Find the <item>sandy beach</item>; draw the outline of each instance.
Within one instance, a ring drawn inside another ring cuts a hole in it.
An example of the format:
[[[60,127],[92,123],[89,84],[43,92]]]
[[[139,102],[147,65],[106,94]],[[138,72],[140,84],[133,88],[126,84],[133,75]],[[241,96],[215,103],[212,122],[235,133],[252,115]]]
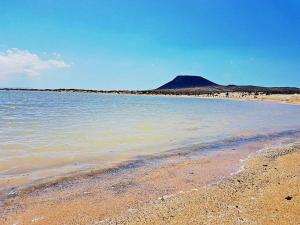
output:
[[[0,225],[300,225],[300,0],[272,1],[227,1],[167,0],[163,1],[97,0],[56,0],[24,1],[7,0],[0,3]]]
[[[248,101],[264,101],[269,102],[280,103],[298,105],[300,104],[300,94],[273,94],[269,95],[263,94],[248,93],[242,92],[221,92],[223,93],[205,94],[196,95],[190,94],[192,95],[172,94],[165,94],[167,95],[159,94],[143,94],[141,95],[157,96],[178,97],[183,97],[213,99],[218,99]]]
[[[142,209],[137,212],[128,215],[123,218],[110,221],[106,224],[300,224],[300,217],[299,213],[300,209],[300,166],[299,162],[300,158],[300,143],[292,145],[265,151],[251,157],[246,161],[245,170],[238,174],[219,183],[186,193],[181,193],[175,197],[161,200],[161,202]]]
[[[299,105],[300,103],[300,94],[272,94],[268,95],[260,93],[259,94],[242,92],[221,92],[223,93],[205,94],[201,94],[197,95],[191,94],[187,95],[183,94],[152,94],[146,93],[148,94],[116,93],[109,93],[110,96],[110,94],[119,95],[126,95],[147,96],[159,96],[164,97],[185,98],[192,98],[213,99],[231,100],[246,101],[256,101],[269,102],[286,104],[295,105]]]
[[[19,194],[11,194],[10,198],[2,206],[0,224],[161,224],[298,224],[300,220],[299,213],[299,205],[300,143],[286,144],[280,147],[273,147],[274,140],[264,141],[242,144],[236,149],[231,146],[224,147],[221,151],[214,151],[200,156],[196,154],[184,155],[179,155],[166,159],[152,161],[145,165],[133,164],[122,170],[111,170],[106,173],[91,172],[90,176],[78,179],[55,183],[41,188],[35,188]],[[289,143],[283,138],[280,143]],[[241,158],[248,160],[241,162]],[[257,149],[263,149],[259,153]]]
[[[249,100],[264,101],[268,101],[281,103],[294,104],[300,104],[300,94],[275,94],[269,95],[263,94],[259,94],[251,93],[253,94],[248,94],[241,92],[228,92],[228,94],[226,93],[222,93],[210,95],[202,95],[199,97],[208,98],[226,99],[243,100]]]

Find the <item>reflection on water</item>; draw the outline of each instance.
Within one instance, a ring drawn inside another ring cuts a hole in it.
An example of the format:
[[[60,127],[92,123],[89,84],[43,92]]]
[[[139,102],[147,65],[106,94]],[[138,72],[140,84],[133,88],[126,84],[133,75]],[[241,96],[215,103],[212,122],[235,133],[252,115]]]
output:
[[[142,155],[147,155],[181,147],[190,144],[194,145],[243,136],[254,136],[258,134],[300,129],[300,107],[296,106],[270,103],[266,103],[185,98],[91,94],[40,92],[0,91],[0,185],[12,182],[17,178],[21,180],[33,180],[46,176],[84,168],[89,168],[96,165],[104,165]]]

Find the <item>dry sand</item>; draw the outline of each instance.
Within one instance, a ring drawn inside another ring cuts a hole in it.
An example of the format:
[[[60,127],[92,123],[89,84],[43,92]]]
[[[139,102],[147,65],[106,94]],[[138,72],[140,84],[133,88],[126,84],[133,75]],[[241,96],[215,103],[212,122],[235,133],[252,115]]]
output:
[[[120,218],[105,222],[109,224],[214,224],[291,224],[300,224],[300,143],[281,148],[273,149],[251,158],[247,161],[245,170],[237,175],[223,181],[217,184],[167,199],[163,199],[160,203],[149,206]]]
[[[228,94],[226,93],[222,93],[210,95],[201,95],[198,97],[207,98],[226,99],[245,100],[267,101],[291,104],[300,104],[300,94],[289,94],[291,95],[285,94],[271,94],[273,95],[260,94],[256,95],[255,93],[249,94],[250,93],[236,92],[228,92]]]
[[[196,98],[215,99],[227,99],[231,100],[258,101],[263,101],[281,103],[289,104],[298,105],[300,104],[300,94],[272,94],[268,95],[260,93],[259,94],[243,92],[222,92],[224,93],[204,94],[197,95],[189,94],[191,95],[175,94],[142,94],[142,96],[153,96],[170,97],[181,98],[179,97],[188,98]],[[137,95],[135,94],[128,94],[131,95]],[[139,95],[141,94],[136,94]]]

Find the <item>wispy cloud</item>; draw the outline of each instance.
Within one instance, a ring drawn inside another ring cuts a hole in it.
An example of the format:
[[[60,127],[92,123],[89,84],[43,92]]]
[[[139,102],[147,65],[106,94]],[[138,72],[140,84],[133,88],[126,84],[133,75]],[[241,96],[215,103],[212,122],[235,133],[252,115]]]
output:
[[[14,76],[23,75],[31,77],[39,75],[46,71],[54,69],[65,69],[71,66],[65,62],[57,57],[55,57],[52,59],[43,59],[37,55],[30,52],[26,50],[21,50],[14,48],[13,49],[9,49],[4,52],[0,52],[0,78],[4,78]]]

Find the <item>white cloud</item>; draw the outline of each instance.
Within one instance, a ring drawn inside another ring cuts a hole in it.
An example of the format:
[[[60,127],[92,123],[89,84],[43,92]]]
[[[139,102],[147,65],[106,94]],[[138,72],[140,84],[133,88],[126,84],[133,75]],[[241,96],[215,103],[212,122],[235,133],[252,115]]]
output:
[[[26,50],[21,50],[15,48],[9,49],[4,52],[0,52],[0,78],[2,78],[21,75],[25,75],[31,77],[39,75],[43,72],[53,69],[62,69],[70,67],[70,65],[66,63],[62,60],[56,58],[54,59],[42,59],[37,55],[30,52]]]

